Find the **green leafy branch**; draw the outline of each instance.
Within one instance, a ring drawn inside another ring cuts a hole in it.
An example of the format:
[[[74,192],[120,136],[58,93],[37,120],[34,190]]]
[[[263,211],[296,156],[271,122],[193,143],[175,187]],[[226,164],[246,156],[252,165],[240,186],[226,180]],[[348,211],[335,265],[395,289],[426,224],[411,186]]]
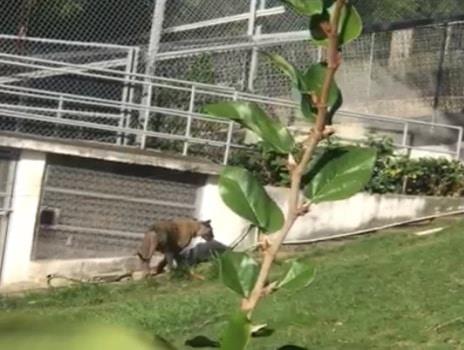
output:
[[[233,315],[220,342],[222,349],[245,349],[251,337],[252,329],[251,320],[253,312],[263,297],[282,288],[304,288],[314,280],[315,268],[299,261],[292,261],[286,274],[278,281],[268,281],[271,267],[281,246],[297,219],[307,213],[313,205],[321,202],[348,198],[363,189],[371,176],[376,157],[376,150],[368,148],[351,147],[325,148],[315,156],[319,143],[333,134],[332,119],[344,100],[334,77],[341,63],[341,47],[355,39],[362,33],[362,21],[356,9],[346,0],[282,0],[286,5],[299,14],[309,17],[309,26],[314,44],[325,48],[327,52],[325,61],[313,64],[305,71],[301,71],[278,54],[266,54],[276,67],[289,78],[292,84],[301,94],[301,115],[313,126],[302,143],[298,144],[285,126],[267,116],[266,112],[254,103],[236,101],[232,102],[221,102],[205,106],[204,111],[212,116],[233,120],[259,137],[264,149],[286,156],[290,183],[288,199],[288,210],[285,216],[257,179],[248,171],[240,167],[226,167],[221,173],[219,183],[220,194],[225,204],[238,215],[246,219],[260,231],[262,256],[261,265],[246,253],[229,252],[220,258],[221,279],[225,285],[242,297],[240,312]]]

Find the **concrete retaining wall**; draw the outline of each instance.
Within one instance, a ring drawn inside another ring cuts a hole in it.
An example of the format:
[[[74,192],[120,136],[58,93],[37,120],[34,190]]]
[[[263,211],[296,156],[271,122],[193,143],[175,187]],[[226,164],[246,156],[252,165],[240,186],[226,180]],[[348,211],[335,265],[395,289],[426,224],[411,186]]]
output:
[[[464,198],[450,198],[395,195],[373,195],[365,193],[360,193],[346,200],[318,204],[313,206],[310,212],[306,216],[299,218],[288,235],[286,242],[304,241],[326,239],[356,231],[373,228],[436,214],[464,210]],[[215,178],[211,177],[206,187],[200,210],[200,217],[211,218],[215,234],[222,243],[229,244],[235,240],[240,234],[246,230],[248,223],[233,213],[223,204],[218,192]],[[288,190],[284,188],[268,187],[268,192],[285,213]],[[254,237],[249,237],[245,245],[251,244]]]
[[[31,260],[31,253],[38,207],[45,165],[45,156],[39,152],[24,151],[19,161],[13,198],[13,210],[9,227],[2,277],[2,289],[6,290],[46,286],[47,275],[56,274],[74,278],[84,279],[97,275],[122,274],[133,271],[139,265],[135,255],[130,257],[81,259],[65,260]],[[298,219],[288,237],[286,243],[326,239],[346,235],[356,231],[374,228],[435,214],[464,210],[464,200],[460,198],[447,198],[389,195],[380,196],[361,193],[347,200],[320,204],[313,206],[310,213]],[[205,185],[199,189],[196,204],[196,217],[202,219],[211,219],[217,239],[228,246],[248,229],[248,222],[237,216],[224,205],[219,195],[216,175],[210,175]],[[272,187],[267,187],[271,196],[285,212],[288,189]],[[242,249],[255,243],[256,238],[252,233],[237,248]],[[158,257],[153,260],[152,265],[158,262]]]

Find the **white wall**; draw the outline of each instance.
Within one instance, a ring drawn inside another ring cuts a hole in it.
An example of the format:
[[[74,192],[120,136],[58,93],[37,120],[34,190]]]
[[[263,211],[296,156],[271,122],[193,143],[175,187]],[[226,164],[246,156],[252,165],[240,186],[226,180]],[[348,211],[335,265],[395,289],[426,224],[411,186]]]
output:
[[[39,153],[24,151],[18,163],[12,203],[12,212],[8,229],[4,262],[0,287],[14,287],[23,285],[38,286],[45,286],[47,274],[59,274],[70,277],[85,278],[96,275],[118,272],[129,272],[138,266],[138,260],[134,257],[101,259],[58,260],[30,261],[42,181],[45,167],[45,156]],[[297,221],[289,234],[287,241],[316,240],[345,234],[362,229],[371,228],[442,212],[464,210],[464,201],[459,198],[442,198],[388,195],[383,196],[361,193],[347,200],[320,204],[312,207],[311,212]],[[196,215],[198,219],[211,219],[216,238],[220,242],[229,245],[248,229],[248,222],[233,213],[222,201],[219,194],[216,176],[210,176],[207,183],[199,190]],[[288,189],[272,187],[267,187],[269,193],[285,213]],[[238,248],[242,248],[255,243],[255,238],[252,234]]]
[[[248,222],[229,210],[229,209],[223,202],[219,194],[217,182],[218,178],[217,176],[209,176],[206,185],[199,190],[196,206],[196,216],[198,219],[205,220],[209,219],[212,220],[211,224],[213,228],[216,240],[226,245],[230,245],[241,233],[248,228]]]
[[[1,278],[1,285],[9,284],[22,281],[27,280],[29,276],[29,269],[34,235],[34,231],[39,204],[43,176],[45,168],[45,153],[23,150],[17,163],[15,181],[13,189],[12,210],[9,219]]]
[[[323,203],[311,206],[311,211],[303,217],[299,218],[288,235],[286,242],[317,239],[349,233],[355,231],[431,215],[437,213],[464,209],[464,200],[457,198],[439,198],[419,196],[385,195],[372,195],[365,193],[360,193],[346,200]],[[235,214],[224,205],[219,195],[216,179],[212,177],[203,190],[198,206],[200,217],[212,219],[212,224],[218,240],[226,244],[231,243],[247,229],[248,223]],[[288,189],[284,188],[267,187],[268,192],[285,214]]]

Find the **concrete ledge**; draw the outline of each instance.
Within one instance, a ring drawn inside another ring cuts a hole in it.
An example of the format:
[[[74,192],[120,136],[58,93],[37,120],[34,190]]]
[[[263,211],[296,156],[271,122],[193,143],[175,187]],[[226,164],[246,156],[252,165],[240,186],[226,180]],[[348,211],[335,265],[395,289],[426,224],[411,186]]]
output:
[[[41,152],[97,159],[132,164],[153,166],[182,171],[194,172],[209,175],[215,175],[219,173],[222,167],[216,164],[192,157],[172,155],[157,151],[145,150],[89,141],[74,141],[5,132],[0,132],[0,147],[31,150]]]
[[[47,275],[57,275],[57,280],[52,283],[52,287],[59,287],[73,284],[73,282],[66,279],[73,279],[85,281],[111,276],[115,276],[127,274],[140,270],[138,257],[133,256],[124,257],[89,259],[57,260],[36,260],[29,263],[28,277],[27,280],[6,284],[0,288],[0,294],[6,294],[38,289],[42,289],[49,288],[47,281]],[[158,254],[153,257],[150,266],[155,267],[162,257]]]

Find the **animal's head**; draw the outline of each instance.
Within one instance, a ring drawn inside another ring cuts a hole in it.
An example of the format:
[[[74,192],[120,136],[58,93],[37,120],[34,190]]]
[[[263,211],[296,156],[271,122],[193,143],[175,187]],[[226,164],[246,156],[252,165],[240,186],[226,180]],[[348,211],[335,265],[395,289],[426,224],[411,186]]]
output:
[[[208,220],[204,221],[199,221],[200,225],[200,228],[196,235],[199,237],[201,237],[207,241],[210,241],[214,239],[214,235],[212,226],[211,225],[211,220]]]

